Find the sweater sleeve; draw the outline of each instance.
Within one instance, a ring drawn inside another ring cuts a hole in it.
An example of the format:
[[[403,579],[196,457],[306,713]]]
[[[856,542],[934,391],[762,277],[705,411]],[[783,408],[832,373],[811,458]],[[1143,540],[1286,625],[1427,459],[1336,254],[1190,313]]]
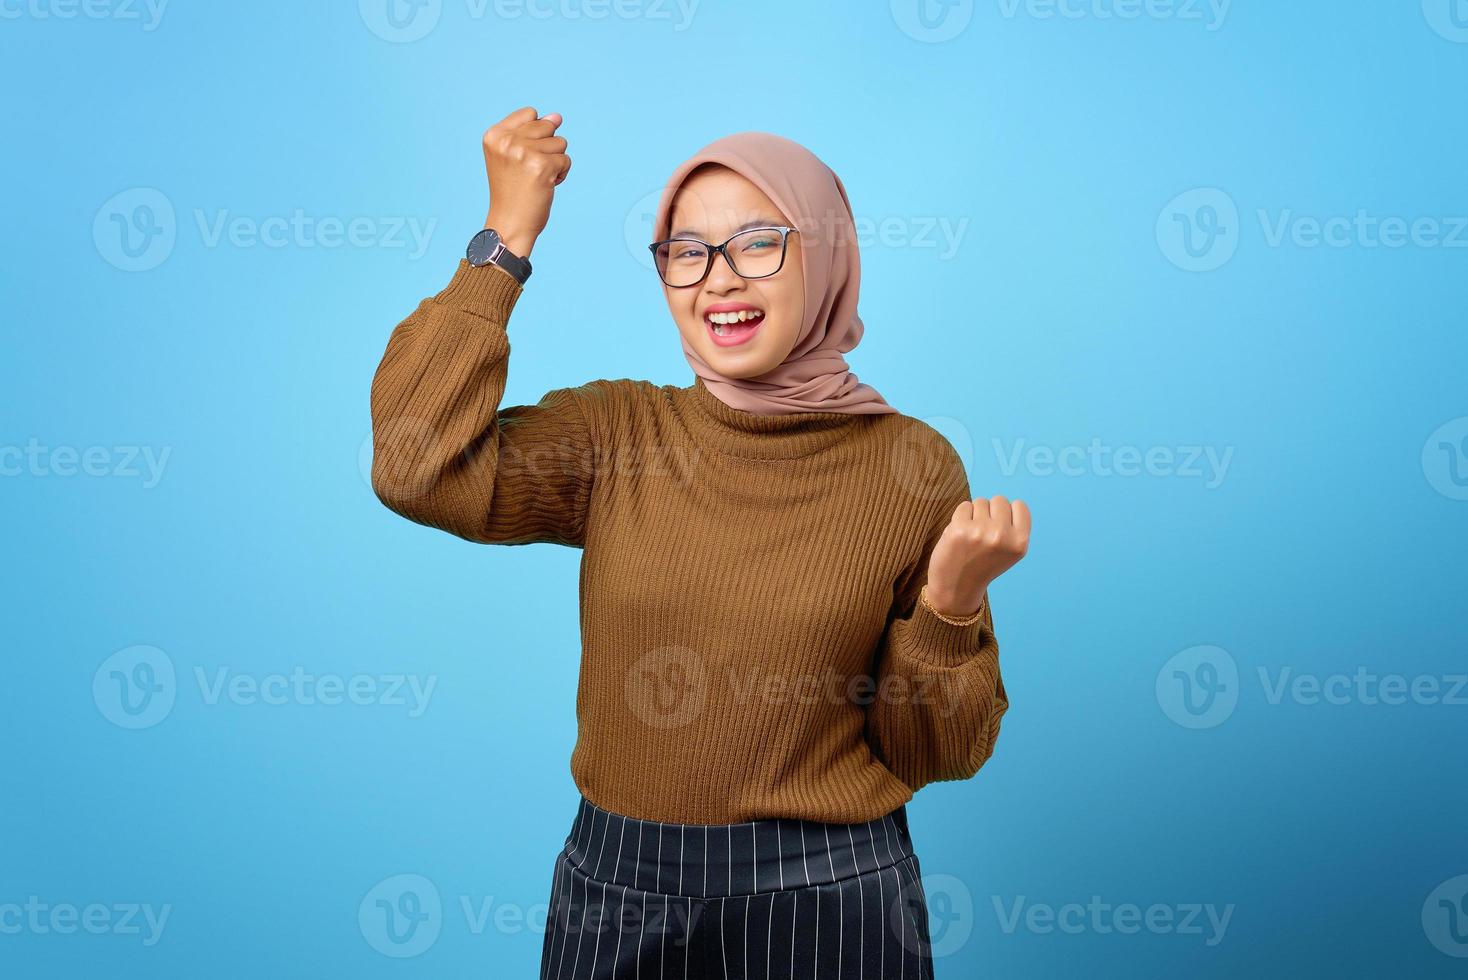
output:
[[[514,545],[544,542],[583,547],[594,469],[595,429],[583,400],[597,383],[549,391],[534,406],[499,407],[507,383],[508,320],[523,287],[498,266],[473,267],[462,259],[448,286],[424,301],[392,331],[370,389],[373,442],[372,487],[382,503],[402,516],[475,542]]]
[[[962,493],[940,509],[917,560],[906,568],[894,591],[896,598],[878,649],[874,691],[867,709],[867,739],[876,756],[914,792],[929,782],[967,779],[975,775],[992,754],[1008,700],[1000,672],[991,601],[985,601],[983,615],[971,625],[954,625],[940,618],[917,599],[927,578],[928,560],[960,499],[969,499],[967,479],[960,474],[954,480],[962,483]]]

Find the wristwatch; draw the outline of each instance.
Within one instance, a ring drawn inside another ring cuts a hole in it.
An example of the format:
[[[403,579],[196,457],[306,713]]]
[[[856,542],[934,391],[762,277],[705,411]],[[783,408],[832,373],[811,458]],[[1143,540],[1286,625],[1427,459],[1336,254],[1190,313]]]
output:
[[[492,264],[498,265],[523,285],[530,276],[532,269],[530,261],[511,252],[501,240],[497,231],[492,228],[485,228],[472,237],[466,250],[466,259],[469,264],[477,267]]]

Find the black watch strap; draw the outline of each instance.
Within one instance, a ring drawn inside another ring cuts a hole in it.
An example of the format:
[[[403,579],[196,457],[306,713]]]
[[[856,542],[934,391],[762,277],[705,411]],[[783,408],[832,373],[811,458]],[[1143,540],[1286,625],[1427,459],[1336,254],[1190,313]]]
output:
[[[523,285],[530,276],[532,269],[530,261],[511,252],[501,240],[497,231],[492,228],[485,228],[472,237],[466,250],[466,259],[471,266],[498,265]]]

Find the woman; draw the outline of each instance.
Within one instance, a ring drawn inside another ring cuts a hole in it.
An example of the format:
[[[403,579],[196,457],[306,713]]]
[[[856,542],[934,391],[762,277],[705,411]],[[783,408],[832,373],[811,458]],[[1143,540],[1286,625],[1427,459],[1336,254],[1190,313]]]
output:
[[[552,542],[580,548],[581,663],[571,772],[582,797],[554,872],[541,975],[550,978],[696,977],[932,977],[927,910],[903,805],[926,782],[970,778],[990,756],[1007,703],[986,589],[1026,552],[1031,517],[1022,502],[971,497],[960,458],[933,428],[901,414],[847,369],[842,355],[860,341],[859,259],[849,204],[841,180],[804,147],[770,133],[741,133],[713,142],[676,169],[661,197],[651,251],[695,381],[686,388],[620,378],[549,391],[535,406],[499,407],[507,378],[508,320],[529,273],[527,259],[570,164],[558,117],[522,107],[491,128],[483,138],[491,201],[487,223],[449,283],[395,328],[373,382],[374,488],[386,505],[408,518],[484,544]]]

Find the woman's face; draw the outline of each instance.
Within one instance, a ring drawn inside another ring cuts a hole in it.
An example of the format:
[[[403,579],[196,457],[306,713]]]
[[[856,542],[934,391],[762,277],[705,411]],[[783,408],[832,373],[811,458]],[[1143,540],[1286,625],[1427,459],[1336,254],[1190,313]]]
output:
[[[795,345],[804,319],[804,285],[800,234],[789,235],[783,266],[774,275],[756,279],[742,279],[719,254],[704,281],[688,287],[664,287],[669,309],[684,339],[706,364],[727,378],[756,378],[783,362]],[[672,202],[669,237],[693,237],[716,246],[747,228],[793,224],[750,180],[722,165],[706,164],[695,169],[680,186]],[[763,316],[717,327],[725,336],[718,335],[709,314],[741,309],[759,310]],[[751,244],[752,249],[779,248],[776,238]]]

